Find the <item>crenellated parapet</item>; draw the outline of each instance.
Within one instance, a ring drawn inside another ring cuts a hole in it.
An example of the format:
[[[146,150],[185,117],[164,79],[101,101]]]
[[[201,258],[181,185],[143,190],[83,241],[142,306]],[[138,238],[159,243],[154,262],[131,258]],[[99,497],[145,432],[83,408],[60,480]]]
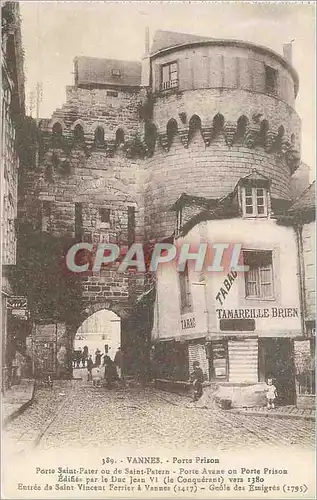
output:
[[[270,128],[270,124],[265,120],[256,122],[251,117],[250,119],[243,115],[235,122],[227,120],[223,116],[218,114],[213,119],[211,124],[207,122],[206,124],[196,115],[195,125],[191,125],[191,118],[188,125],[181,124],[179,128],[176,119],[171,119],[161,131],[155,127],[156,133],[156,141],[167,154],[172,147],[174,139],[177,134],[181,142],[186,150],[190,145],[195,131],[200,133],[206,149],[221,136],[224,138],[225,143],[228,148],[235,146],[246,147],[249,149],[255,149],[260,148],[267,153],[274,154],[289,167],[292,174],[296,169],[300,162],[300,151],[294,144],[294,134],[286,136],[284,126]],[[171,120],[177,125],[172,128],[170,126]],[[146,132],[145,134],[145,143],[146,141]]]

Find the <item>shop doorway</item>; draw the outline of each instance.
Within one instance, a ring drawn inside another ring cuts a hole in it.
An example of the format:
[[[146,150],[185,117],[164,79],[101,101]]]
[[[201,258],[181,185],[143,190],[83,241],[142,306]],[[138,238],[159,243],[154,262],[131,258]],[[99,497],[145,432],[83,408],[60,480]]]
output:
[[[273,382],[277,389],[278,395],[278,405],[294,405],[296,401],[295,376],[294,356],[293,343],[291,339],[287,338],[265,338],[259,340],[259,377],[260,381],[266,381],[269,377],[273,378]]]

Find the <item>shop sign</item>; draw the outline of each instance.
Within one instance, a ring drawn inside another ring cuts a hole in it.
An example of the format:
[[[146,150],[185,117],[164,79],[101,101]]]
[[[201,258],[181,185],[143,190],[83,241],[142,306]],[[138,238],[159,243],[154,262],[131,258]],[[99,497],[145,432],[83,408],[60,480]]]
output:
[[[182,319],[181,322],[181,324],[182,330],[186,329],[195,328],[196,326],[196,322],[195,317],[191,317],[193,318]]]
[[[28,320],[28,311],[26,309],[18,308],[14,309],[12,309],[11,312],[12,316],[16,317],[22,320]]]
[[[13,296],[7,298],[6,303],[7,309],[27,309],[27,298],[22,296]]]

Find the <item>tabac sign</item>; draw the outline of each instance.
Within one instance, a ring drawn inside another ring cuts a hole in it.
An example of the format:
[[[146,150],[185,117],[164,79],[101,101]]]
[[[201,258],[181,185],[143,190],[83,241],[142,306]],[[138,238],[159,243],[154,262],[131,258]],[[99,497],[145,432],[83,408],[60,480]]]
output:
[[[11,296],[13,297],[8,297],[6,302],[7,308],[8,309],[27,309],[27,298],[22,296]]]

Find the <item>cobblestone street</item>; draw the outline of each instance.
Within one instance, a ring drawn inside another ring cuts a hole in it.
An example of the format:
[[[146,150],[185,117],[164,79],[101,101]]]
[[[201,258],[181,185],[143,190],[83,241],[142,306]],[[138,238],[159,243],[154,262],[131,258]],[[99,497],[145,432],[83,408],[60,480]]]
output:
[[[182,449],[204,445],[220,451],[251,447],[285,447],[295,449],[312,449],[314,441],[314,422],[261,416],[240,415],[218,410],[210,410],[193,407],[187,398],[173,394],[162,392],[153,388],[125,387],[108,390],[104,388],[95,389],[84,380],[56,381],[53,388],[37,388],[32,406],[7,426],[4,437],[4,442],[9,453],[22,452],[32,448],[45,449],[112,446],[146,446],[154,443],[165,448]]]

